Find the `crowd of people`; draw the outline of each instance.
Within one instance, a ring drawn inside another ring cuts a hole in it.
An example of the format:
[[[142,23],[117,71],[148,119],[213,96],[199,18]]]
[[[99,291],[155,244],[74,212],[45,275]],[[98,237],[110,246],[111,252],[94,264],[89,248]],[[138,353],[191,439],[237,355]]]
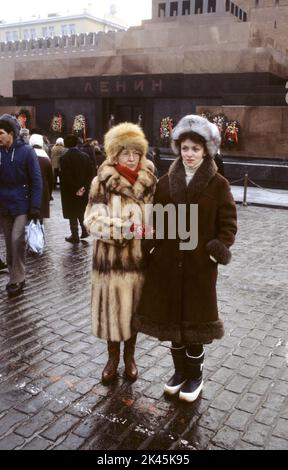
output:
[[[5,238],[7,262],[10,278],[6,287],[9,297],[21,294],[25,284],[25,245],[24,230],[28,220],[43,220],[50,216],[49,207],[53,189],[60,183],[63,217],[69,219],[71,235],[65,238],[68,243],[77,244],[81,239],[92,236],[94,240],[91,301],[92,333],[107,342],[108,360],[102,373],[103,384],[109,384],[116,379],[122,343],[126,378],[134,382],[138,376],[135,354],[137,333],[141,332],[171,343],[171,353],[174,365],[174,373],[164,386],[164,392],[169,395],[178,395],[181,400],[191,402],[197,399],[203,386],[204,345],[223,337],[224,325],[218,314],[216,289],[218,264],[229,264],[231,257],[230,248],[234,241],[237,230],[236,208],[228,182],[219,172],[215,163],[221,141],[218,127],[203,117],[192,115],[184,116],[172,131],[171,146],[176,157],[167,174],[158,179],[157,168],[161,163],[158,148],[149,156],[148,142],[140,126],[128,122],[111,126],[104,138],[104,152],[89,138],[82,144],[74,134],[58,138],[51,150],[40,133],[35,132],[30,136],[20,128],[17,119],[7,114],[0,117],[0,222]],[[198,224],[197,243],[192,249],[184,248],[186,237],[181,234],[171,237],[171,221],[164,218],[164,224],[160,231],[154,209],[147,215],[147,207],[176,208],[176,225],[180,218],[179,207],[184,208],[187,237],[192,223],[190,207],[194,205],[198,207]],[[0,259],[0,269],[6,269],[6,264]]]

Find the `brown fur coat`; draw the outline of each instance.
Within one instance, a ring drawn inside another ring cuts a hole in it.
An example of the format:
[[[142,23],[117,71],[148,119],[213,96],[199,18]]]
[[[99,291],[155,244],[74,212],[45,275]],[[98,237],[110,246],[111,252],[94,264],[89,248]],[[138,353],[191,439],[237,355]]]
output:
[[[132,336],[131,327],[132,317],[137,310],[143,283],[143,259],[140,239],[133,238],[129,240],[122,236],[120,230],[126,228],[129,233],[131,224],[136,221],[127,205],[135,204],[142,215],[146,204],[152,202],[156,184],[153,164],[143,156],[140,163],[141,166],[136,183],[133,185],[117,172],[114,165],[106,161],[99,168],[97,177],[92,182],[89,199],[84,218],[84,222],[88,230],[96,239],[94,243],[92,283],[92,333],[99,338],[112,341],[125,341]],[[117,206],[117,211],[112,213],[112,208]]]
[[[185,172],[181,157],[177,159],[171,166],[168,174],[159,179],[154,199],[154,204],[166,205],[170,204],[174,205],[183,204],[187,207],[191,204],[197,204],[199,217],[198,224],[198,245],[194,250],[181,251],[179,247],[181,241],[178,236],[174,241],[166,235],[163,240],[145,240],[144,245],[147,256],[148,268],[146,274],[138,311],[133,318],[133,325],[136,330],[158,338],[162,341],[173,341],[184,344],[198,344],[209,343],[216,339],[220,339],[224,333],[223,321],[219,318],[218,313],[216,288],[218,264],[228,264],[231,258],[230,248],[234,242],[237,229],[237,218],[236,207],[227,180],[218,174],[214,161],[210,157],[206,157],[187,187],[185,179]],[[211,260],[210,255],[218,262]]]

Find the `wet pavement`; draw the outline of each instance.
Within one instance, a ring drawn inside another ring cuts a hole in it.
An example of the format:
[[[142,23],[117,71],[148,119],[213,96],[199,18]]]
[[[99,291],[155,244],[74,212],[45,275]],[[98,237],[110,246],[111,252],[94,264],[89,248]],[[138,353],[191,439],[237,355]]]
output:
[[[220,268],[218,295],[221,314],[226,326],[226,337],[206,347],[206,359],[204,365],[205,386],[199,398],[194,404],[181,404],[176,400],[167,400],[162,393],[165,380],[171,373],[172,365],[167,344],[140,334],[137,346],[137,361],[140,372],[140,379],[132,385],[123,380],[123,360],[120,365],[118,382],[105,388],[100,381],[101,371],[106,360],[105,342],[96,339],[90,333],[90,279],[92,248],[92,240],[84,241],[78,246],[71,246],[63,240],[68,233],[68,222],[62,219],[58,191],[51,206],[52,218],[46,223],[47,245],[44,255],[40,259],[29,257],[27,261],[27,284],[23,295],[14,299],[7,299],[5,288],[8,276],[5,272],[0,272],[0,449],[120,449],[163,449],[167,450],[222,449],[288,449],[288,310],[288,275],[287,210],[247,206],[238,206],[239,232],[233,251],[234,259],[230,266]],[[4,251],[3,237],[0,235],[0,255]]]

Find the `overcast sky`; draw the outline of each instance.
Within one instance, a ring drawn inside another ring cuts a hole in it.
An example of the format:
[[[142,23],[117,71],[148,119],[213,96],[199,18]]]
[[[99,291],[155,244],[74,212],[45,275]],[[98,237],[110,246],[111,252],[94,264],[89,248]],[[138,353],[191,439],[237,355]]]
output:
[[[151,8],[152,0],[78,0],[78,2],[74,0],[49,0],[46,2],[39,0],[14,0],[10,2],[9,1],[1,2],[0,19],[6,22],[17,21],[21,18],[26,19],[39,16],[46,18],[48,13],[53,13],[58,12],[62,14],[83,12],[83,8],[89,8],[95,16],[103,17],[104,14],[109,12],[111,4],[114,4],[117,11],[117,16],[123,18],[128,25],[140,24],[142,19],[146,19],[151,18]]]

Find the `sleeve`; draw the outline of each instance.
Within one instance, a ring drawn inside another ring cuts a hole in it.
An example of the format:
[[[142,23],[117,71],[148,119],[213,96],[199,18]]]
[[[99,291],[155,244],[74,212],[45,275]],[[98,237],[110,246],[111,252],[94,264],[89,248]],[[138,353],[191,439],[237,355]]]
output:
[[[225,179],[222,196],[218,207],[216,225],[217,227],[216,232],[216,237],[208,242],[206,246],[206,249],[209,255],[213,257],[219,264],[227,265],[231,260],[232,255],[229,249],[233,244],[235,240],[235,236],[237,232],[237,213],[236,206],[230,188],[229,184]]]
[[[95,238],[109,244],[120,246],[125,246],[133,236],[132,230],[131,230],[133,223],[129,216],[115,217],[111,217],[109,211],[109,206],[106,200],[104,184],[100,184],[97,177],[95,177],[92,183],[87,207],[84,216],[84,223],[89,233]]]

